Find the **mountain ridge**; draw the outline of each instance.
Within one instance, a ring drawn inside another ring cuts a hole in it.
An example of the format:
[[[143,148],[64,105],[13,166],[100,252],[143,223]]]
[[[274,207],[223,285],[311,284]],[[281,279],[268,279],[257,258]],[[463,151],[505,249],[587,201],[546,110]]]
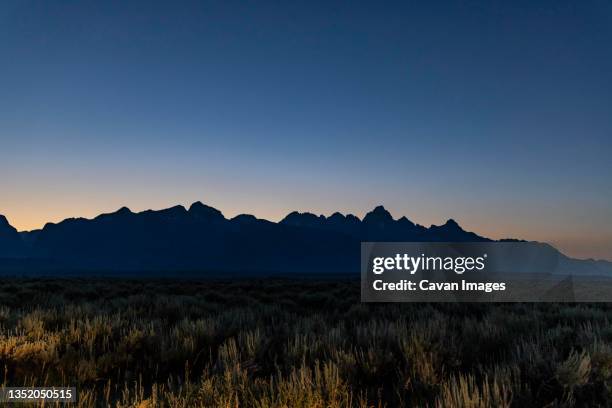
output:
[[[230,219],[226,218],[220,210],[197,201],[188,208],[179,205],[159,210],[132,211],[126,207],[91,218],[69,218],[57,223],[47,223],[42,229],[20,233],[10,225],[4,216],[0,216],[0,258],[14,258],[40,261],[49,260],[51,264],[71,269],[96,270],[230,270],[244,271],[275,269],[293,272],[338,272],[359,271],[360,243],[369,241],[412,242],[493,242],[494,240],[463,229],[455,220],[450,219],[441,225],[432,225],[428,228],[414,223],[404,216],[396,219],[381,205],[368,212],[362,219],[352,214],[334,213],[328,217],[307,212],[291,212],[278,222],[261,219],[249,214],[241,214]],[[607,264],[592,263],[591,267],[607,269]],[[576,267],[586,265],[577,260],[572,260]]]

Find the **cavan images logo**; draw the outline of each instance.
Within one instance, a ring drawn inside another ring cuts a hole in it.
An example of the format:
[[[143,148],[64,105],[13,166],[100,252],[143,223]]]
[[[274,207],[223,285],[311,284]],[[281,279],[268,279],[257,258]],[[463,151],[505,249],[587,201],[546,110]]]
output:
[[[492,241],[488,242],[362,242],[361,251],[362,302],[608,302],[612,293],[612,273],[602,268],[602,263],[594,261],[579,262],[564,256],[548,245],[536,242],[521,241],[517,242]]]
[[[486,253],[479,257],[463,256],[427,256],[423,254],[415,257],[406,253],[393,256],[383,257],[373,257],[372,262],[372,272],[377,276],[389,271],[412,274],[419,272],[429,273],[438,272],[454,273],[460,275],[470,271],[480,272],[484,271],[486,266],[485,261],[488,257]],[[395,290],[404,291],[482,291],[488,293],[499,290],[505,290],[505,283],[489,282],[471,282],[464,280],[453,282],[446,281],[442,282],[423,279],[416,281],[402,279],[392,282],[385,282],[379,278],[372,282],[372,286],[375,291]]]

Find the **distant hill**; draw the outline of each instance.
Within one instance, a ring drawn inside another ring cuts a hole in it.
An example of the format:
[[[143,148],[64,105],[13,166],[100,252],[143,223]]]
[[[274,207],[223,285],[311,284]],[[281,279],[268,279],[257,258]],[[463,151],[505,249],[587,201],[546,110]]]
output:
[[[187,209],[181,206],[155,211],[151,210],[135,213],[124,207],[113,213],[99,215],[95,219],[71,218],[56,224],[49,223],[41,230],[19,233],[0,215],[0,270],[5,272],[52,271],[177,271],[256,273],[304,273],[359,272],[360,241],[448,242],[488,242],[492,240],[464,230],[452,219],[442,225],[426,227],[413,223],[405,217],[396,220],[382,205],[373,209],[362,220],[355,216],[335,213],[329,217],[293,212],[277,223],[259,219],[251,215],[240,215],[228,220],[218,209],[196,202]],[[595,263],[599,270],[612,273],[609,262],[569,260],[577,267],[589,269],[584,262]]]

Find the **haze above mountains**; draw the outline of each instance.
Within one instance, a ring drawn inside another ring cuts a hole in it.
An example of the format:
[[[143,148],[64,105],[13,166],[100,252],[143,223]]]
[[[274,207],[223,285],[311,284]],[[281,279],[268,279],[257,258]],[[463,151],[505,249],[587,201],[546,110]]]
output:
[[[140,272],[151,271],[184,271],[254,273],[302,273],[359,272],[360,242],[370,241],[441,242],[489,242],[493,240],[464,230],[452,219],[439,226],[433,225],[428,228],[414,223],[404,216],[396,220],[384,207],[379,206],[367,213],[362,220],[353,215],[336,213],[328,217],[305,213],[292,212],[277,224],[245,213],[228,220],[219,210],[195,201],[189,208],[177,206],[157,211],[150,210],[135,213],[124,207],[113,213],[99,215],[93,219],[70,218],[56,224],[48,223],[40,230],[20,233],[10,225],[4,216],[0,216],[0,270],[7,272],[116,271]],[[574,260],[559,253],[560,258],[579,270],[594,270],[612,274],[612,263],[592,260]],[[558,251],[549,245],[534,243],[540,251]]]

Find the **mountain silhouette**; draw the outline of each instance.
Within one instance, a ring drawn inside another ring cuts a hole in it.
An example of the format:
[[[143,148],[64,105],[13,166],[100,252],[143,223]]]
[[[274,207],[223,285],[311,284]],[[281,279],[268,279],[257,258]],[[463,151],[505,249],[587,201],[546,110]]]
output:
[[[181,205],[157,211],[149,210],[136,213],[125,207],[112,213],[102,214],[92,219],[70,218],[56,224],[48,223],[40,230],[19,233],[0,215],[0,268],[3,272],[38,270],[113,271],[190,271],[220,273],[230,272],[243,273],[269,272],[274,273],[319,273],[359,271],[360,243],[368,241],[407,242],[488,242],[492,240],[462,229],[454,220],[450,219],[444,225],[426,227],[413,223],[404,216],[396,220],[382,205],[368,212],[362,220],[352,214],[344,215],[337,212],[328,217],[307,213],[292,212],[276,224],[244,213],[228,220],[219,210],[196,201],[187,209]],[[607,271],[609,263],[605,262],[599,268]]]
[[[0,215],[0,257],[6,257],[23,256],[25,253],[25,244],[17,230],[9,224],[6,218],[2,215]]]

